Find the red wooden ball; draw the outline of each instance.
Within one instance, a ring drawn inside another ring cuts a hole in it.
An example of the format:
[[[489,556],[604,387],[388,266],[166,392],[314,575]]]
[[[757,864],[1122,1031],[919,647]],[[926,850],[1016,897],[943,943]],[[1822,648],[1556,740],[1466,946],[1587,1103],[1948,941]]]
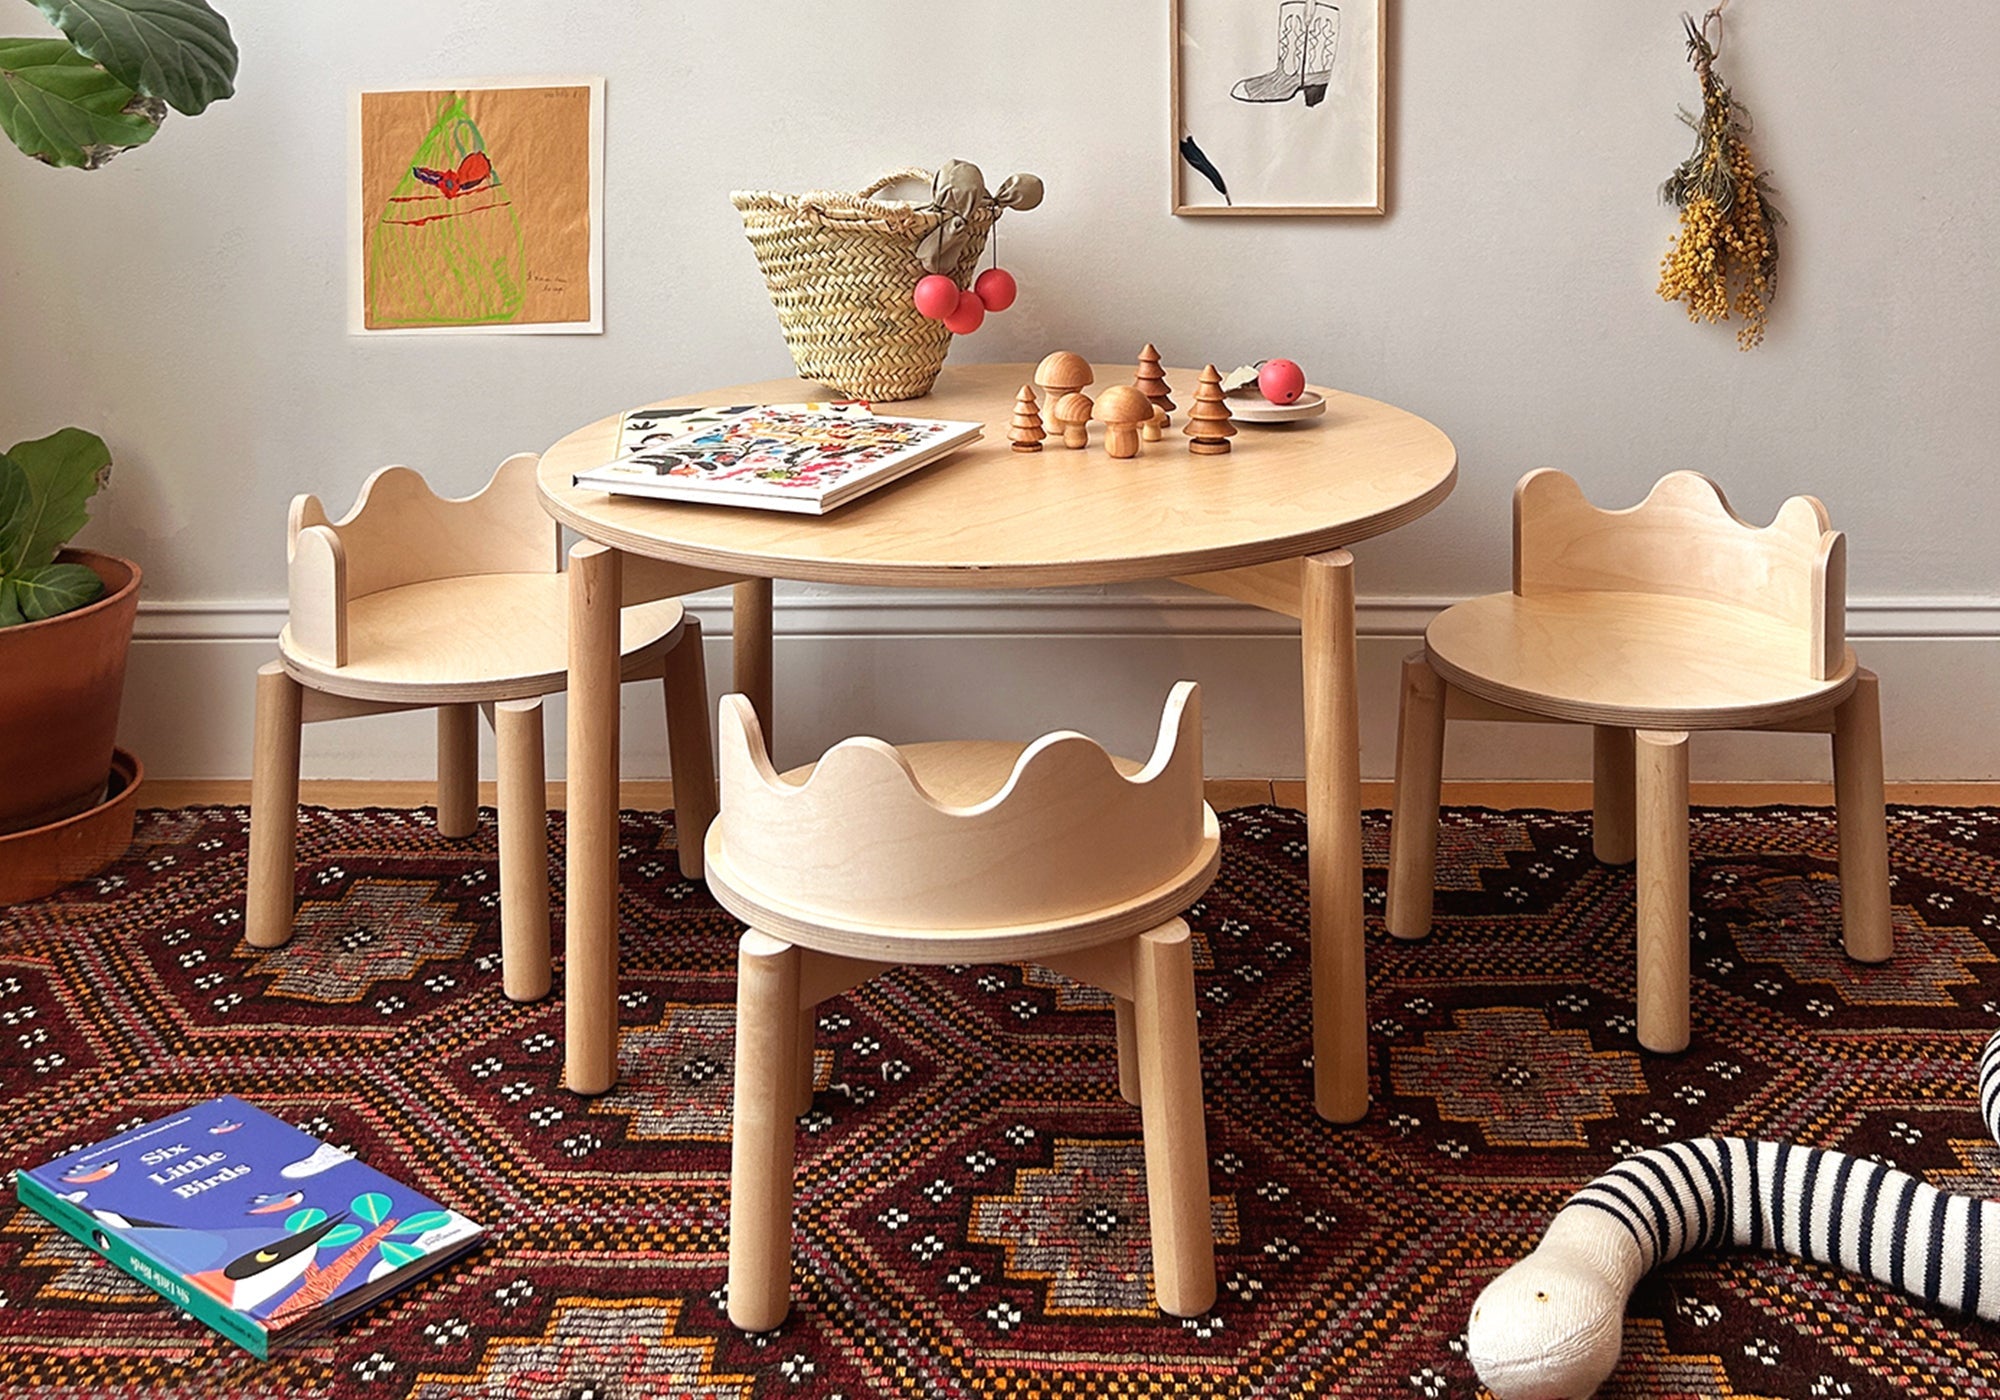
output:
[[[1284,405],[1296,402],[1303,393],[1306,381],[1302,368],[1289,359],[1270,359],[1263,363],[1258,374],[1258,389],[1269,402]]]
[[[969,289],[959,295],[955,308],[942,319],[947,330],[956,335],[968,334],[978,329],[982,323],[986,313],[986,308],[977,294]]]
[[[915,286],[913,294],[914,304],[921,314],[930,319],[941,320],[948,318],[958,306],[961,294],[960,289],[950,277],[938,274],[931,274],[922,278]]]
[[[981,273],[974,282],[974,291],[987,312],[1005,312],[1015,301],[1019,292],[1016,280],[1009,272],[997,267],[992,267]]]

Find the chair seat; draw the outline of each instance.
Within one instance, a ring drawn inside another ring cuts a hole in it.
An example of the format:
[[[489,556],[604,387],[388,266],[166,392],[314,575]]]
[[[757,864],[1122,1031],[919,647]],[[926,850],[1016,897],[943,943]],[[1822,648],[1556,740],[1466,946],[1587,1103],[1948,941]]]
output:
[[[1203,838],[1196,858],[1167,882],[1121,904],[1090,911],[1089,916],[1042,923],[954,929],[928,925],[905,927],[843,920],[822,910],[808,910],[772,899],[738,876],[730,861],[721,821],[710,826],[704,861],[709,890],[726,909],[751,926],[795,944],[828,953],[883,962],[933,964],[1020,961],[1098,946],[1154,928],[1185,909],[1212,880],[1219,864],[1220,828],[1212,809],[1204,807]],[[922,789],[944,805],[971,807],[999,793],[1028,745],[1008,742],[956,741],[897,746]],[[815,762],[787,771],[779,779],[793,786],[803,786],[818,766]],[[1117,770],[1128,777],[1141,771],[1143,763],[1112,755]]]
[[[374,701],[445,704],[523,699],[560,692],[566,687],[568,598],[566,574],[542,572],[464,576],[411,584],[356,598],[347,604],[348,665],[338,667],[296,650],[288,627],[278,646],[285,669],[302,683],[333,694]],[[621,651],[629,678],[658,662],[680,637],[684,610],[676,598],[625,607],[621,613]]]
[[[1451,607],[1433,620],[1426,632],[1426,651],[1432,665],[1451,685],[1493,703],[1559,719],[1618,727],[1670,730],[1727,729],[1776,723],[1822,712],[1844,699],[1856,685],[1856,661],[1847,649],[1839,673],[1826,680],[1812,680],[1798,633],[1748,610],[1702,600],[1645,594],[1604,592],[1520,596],[1510,593],[1487,595]]]

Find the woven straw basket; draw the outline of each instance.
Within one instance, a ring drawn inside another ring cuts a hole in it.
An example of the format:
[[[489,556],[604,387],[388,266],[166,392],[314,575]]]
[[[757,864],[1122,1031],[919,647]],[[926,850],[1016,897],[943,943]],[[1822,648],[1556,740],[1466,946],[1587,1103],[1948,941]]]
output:
[[[743,190],[731,194],[759,263],[800,376],[859,398],[888,401],[919,397],[930,390],[948,351],[952,337],[942,324],[920,315],[912,300],[914,285],[926,272],[915,257],[916,244],[940,222],[941,215],[908,202],[875,200],[881,190],[904,180],[930,182],[932,173],[912,166],[882,176],[854,194],[820,190],[798,196]],[[969,217],[972,234],[957,265],[943,270],[963,287],[982,252],[998,210],[984,202]]]

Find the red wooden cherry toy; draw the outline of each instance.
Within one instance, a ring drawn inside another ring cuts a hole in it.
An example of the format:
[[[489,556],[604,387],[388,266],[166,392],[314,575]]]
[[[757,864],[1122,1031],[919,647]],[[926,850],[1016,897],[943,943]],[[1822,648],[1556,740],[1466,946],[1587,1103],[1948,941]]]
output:
[[[977,294],[969,289],[959,294],[957,303],[952,312],[942,318],[946,329],[955,335],[969,334],[977,330],[985,318],[986,308]]]
[[[1285,405],[1296,402],[1303,393],[1306,381],[1301,367],[1291,360],[1279,358],[1263,361],[1258,373],[1259,390],[1267,400],[1275,404]]]
[[[994,266],[981,273],[975,281],[973,289],[986,311],[996,313],[1005,311],[1016,301],[1018,288],[1015,278],[1007,271]]]
[[[930,274],[918,280],[913,293],[914,304],[921,314],[932,320],[945,320],[957,309],[962,291],[952,278],[939,274]]]

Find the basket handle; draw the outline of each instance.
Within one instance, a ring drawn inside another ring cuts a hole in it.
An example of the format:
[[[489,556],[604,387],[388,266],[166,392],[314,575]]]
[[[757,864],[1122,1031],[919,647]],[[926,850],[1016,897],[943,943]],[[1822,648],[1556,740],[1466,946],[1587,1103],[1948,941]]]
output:
[[[859,197],[865,198],[874,196],[889,186],[908,180],[928,182],[934,178],[931,171],[916,166],[906,166],[878,177],[860,189],[857,193]]]

